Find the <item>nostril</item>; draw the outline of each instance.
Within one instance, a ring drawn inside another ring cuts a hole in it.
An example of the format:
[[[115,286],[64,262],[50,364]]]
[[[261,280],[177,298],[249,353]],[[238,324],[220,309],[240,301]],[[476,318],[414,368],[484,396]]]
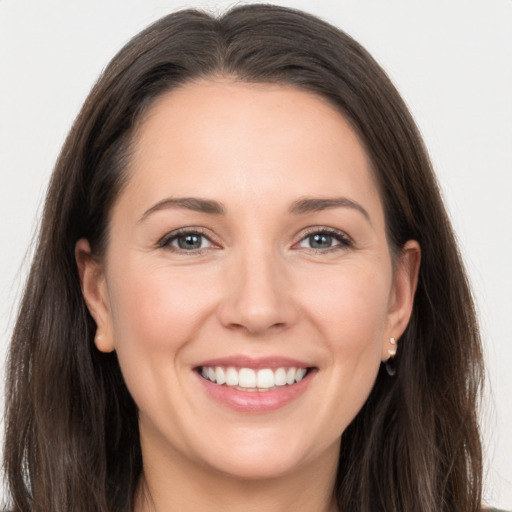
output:
[[[260,260],[266,261],[252,261],[251,266],[245,260],[243,267],[237,266],[230,269],[225,286],[226,294],[221,300],[218,311],[219,319],[223,326],[235,330],[241,330],[254,335],[271,330],[284,329],[295,322],[298,317],[295,303],[286,280],[286,271],[282,269],[276,269],[274,263],[269,263],[267,257],[261,256]]]
[[[284,329],[287,325],[283,322],[278,322],[273,324],[268,322],[263,321],[257,322],[253,320],[247,320],[242,323],[234,323],[227,326],[229,328],[233,330],[239,330],[254,335],[261,333],[265,333],[269,331],[274,331]]]

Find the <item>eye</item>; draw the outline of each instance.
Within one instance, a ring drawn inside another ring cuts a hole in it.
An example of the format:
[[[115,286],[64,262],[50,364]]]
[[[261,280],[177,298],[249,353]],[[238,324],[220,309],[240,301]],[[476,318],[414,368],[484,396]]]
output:
[[[352,245],[350,238],[345,234],[336,230],[328,230],[324,229],[311,232],[301,239],[297,246],[299,247],[319,251],[340,248],[344,248]]]
[[[168,248],[176,251],[191,252],[195,252],[212,247],[214,245],[210,239],[205,235],[199,231],[181,230],[180,231],[171,233],[163,238],[159,243],[160,247]]]

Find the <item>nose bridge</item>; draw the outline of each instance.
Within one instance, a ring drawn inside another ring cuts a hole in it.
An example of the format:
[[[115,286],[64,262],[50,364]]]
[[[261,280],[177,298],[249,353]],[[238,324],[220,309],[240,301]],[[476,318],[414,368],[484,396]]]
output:
[[[226,326],[243,328],[253,334],[262,332],[272,327],[289,325],[294,319],[294,305],[290,295],[290,285],[285,265],[280,254],[272,246],[268,241],[253,239],[250,244],[237,248],[234,253],[228,269],[229,277],[225,298],[221,308],[222,314],[222,321]]]

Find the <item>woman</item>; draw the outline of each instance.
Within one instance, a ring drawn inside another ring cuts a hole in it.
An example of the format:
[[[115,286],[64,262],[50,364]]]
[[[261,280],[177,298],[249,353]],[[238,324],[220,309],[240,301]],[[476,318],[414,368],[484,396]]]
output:
[[[247,6],[234,9],[218,19],[196,11],[184,11],[165,17],[135,38],[114,58],[88,98],[62,150],[47,196],[39,243],[13,337],[8,369],[5,464],[14,510],[241,510],[476,511],[481,509],[481,451],[475,408],[482,376],[481,346],[470,291],[425,149],[407,109],[383,71],[361,47],[344,33],[304,13],[271,6]]]

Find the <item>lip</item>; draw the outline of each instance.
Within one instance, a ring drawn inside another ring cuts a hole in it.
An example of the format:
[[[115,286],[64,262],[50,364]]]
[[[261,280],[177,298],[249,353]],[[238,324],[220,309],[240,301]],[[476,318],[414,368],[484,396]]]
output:
[[[291,358],[277,356],[259,357],[241,356],[234,356],[212,359],[203,361],[196,365],[196,369],[204,366],[211,367],[218,366],[227,367],[261,369],[265,368],[276,369],[281,367],[311,368],[315,366],[306,362]]]
[[[299,398],[305,393],[317,372],[317,368],[303,361],[285,357],[269,357],[255,358],[244,356],[234,356],[234,357],[211,359],[200,363],[194,368],[194,372],[201,385],[208,395],[220,404],[238,412],[254,414],[262,414],[280,409]],[[215,366],[260,369],[265,368],[276,369],[280,367],[287,367],[308,368],[308,373],[301,381],[292,385],[281,386],[267,391],[245,391],[224,385],[219,385],[202,377],[198,370],[203,366],[213,367]]]

